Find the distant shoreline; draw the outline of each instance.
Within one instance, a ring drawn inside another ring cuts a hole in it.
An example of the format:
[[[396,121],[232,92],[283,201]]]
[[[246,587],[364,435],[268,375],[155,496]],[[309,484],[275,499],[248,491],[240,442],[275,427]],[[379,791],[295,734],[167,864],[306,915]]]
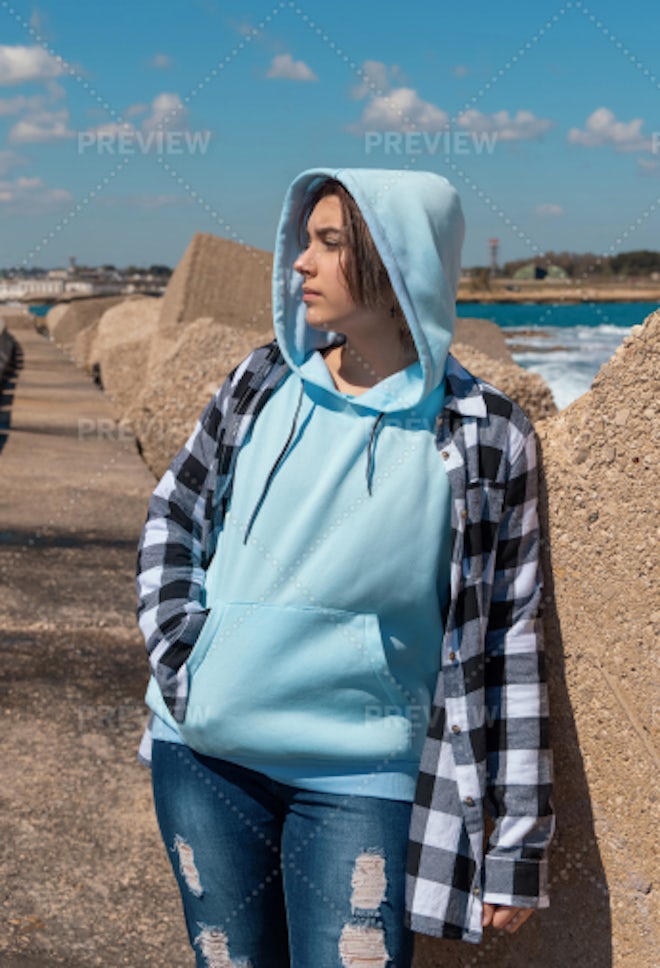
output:
[[[560,285],[550,287],[524,285],[514,291],[505,287],[510,284],[498,280],[490,290],[468,291],[465,286],[459,286],[456,303],[460,305],[473,303],[478,304],[545,305],[549,304],[566,305],[586,305],[596,303],[657,303],[660,307],[660,286],[643,289],[635,288],[612,287],[584,288]],[[0,300],[0,311],[12,313],[30,312],[31,305],[42,307],[48,303],[50,309],[55,305],[74,301],[70,298],[48,300],[37,299],[27,300],[12,300]],[[82,295],[76,294],[75,301],[84,301],[101,298],[94,295]]]
[[[575,305],[595,303],[634,303],[657,302],[660,306],[660,287],[643,290],[619,289],[585,289],[577,292],[573,289],[558,287],[551,290],[530,287],[516,291],[504,290],[499,288],[488,291],[468,292],[464,289],[460,289],[456,300],[458,304],[472,303],[533,304],[570,304]]]

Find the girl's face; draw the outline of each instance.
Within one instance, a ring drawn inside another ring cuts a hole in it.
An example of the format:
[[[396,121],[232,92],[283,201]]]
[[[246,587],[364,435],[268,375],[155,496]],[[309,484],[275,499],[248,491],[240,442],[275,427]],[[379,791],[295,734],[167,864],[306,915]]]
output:
[[[303,276],[303,300],[307,306],[306,321],[310,326],[331,329],[340,329],[337,324],[354,313],[357,307],[349,292],[341,264],[341,256],[346,244],[343,229],[343,220],[340,200],[335,194],[322,197],[312,211],[307,222],[308,246],[294,262],[294,269]]]

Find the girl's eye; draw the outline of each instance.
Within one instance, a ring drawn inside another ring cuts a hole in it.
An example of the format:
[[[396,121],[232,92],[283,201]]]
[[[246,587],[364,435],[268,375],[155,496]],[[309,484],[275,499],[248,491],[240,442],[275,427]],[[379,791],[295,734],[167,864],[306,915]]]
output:
[[[340,245],[340,241],[337,239],[326,238],[325,243],[326,247],[331,248],[336,248]]]

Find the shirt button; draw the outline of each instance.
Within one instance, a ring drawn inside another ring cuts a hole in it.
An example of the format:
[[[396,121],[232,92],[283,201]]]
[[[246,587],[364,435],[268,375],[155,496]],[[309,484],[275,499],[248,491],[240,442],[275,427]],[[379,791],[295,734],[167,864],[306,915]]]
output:
[[[460,515],[462,519],[466,519],[468,517],[468,513],[466,509],[464,509],[461,511],[461,515]]]
[[[457,724],[453,724],[451,728],[453,733],[460,733],[461,729],[459,725]]]
[[[449,452],[445,450],[444,449],[441,453],[442,458],[446,460],[447,459],[449,458]]]
[[[469,806],[473,806],[475,802],[473,798],[470,796],[468,796],[464,798],[464,803]]]
[[[481,890],[480,887],[477,886],[473,888],[473,893],[475,896],[479,896],[481,894]]]
[[[451,651],[448,657],[450,661],[454,661],[456,658],[456,653],[453,651]]]

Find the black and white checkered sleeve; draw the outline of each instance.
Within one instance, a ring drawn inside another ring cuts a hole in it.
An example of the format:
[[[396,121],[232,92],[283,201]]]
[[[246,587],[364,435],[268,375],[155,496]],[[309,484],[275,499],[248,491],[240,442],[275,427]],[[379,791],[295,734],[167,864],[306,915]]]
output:
[[[546,850],[554,832],[554,814],[551,801],[552,756],[549,744],[549,715],[540,612],[542,585],[539,559],[538,480],[536,439],[530,425],[518,410],[508,426],[510,465],[499,532],[486,643],[487,775],[486,804],[495,822],[485,858],[484,902],[534,907],[548,906]]]
[[[150,500],[146,521],[139,541],[137,566],[138,622],[144,637],[151,667],[169,710],[177,721],[183,721],[188,685],[185,663],[208,613],[204,603],[204,583],[212,493],[217,475],[218,436],[224,398],[230,392],[233,373],[202,413],[192,433],[157,485]]]

